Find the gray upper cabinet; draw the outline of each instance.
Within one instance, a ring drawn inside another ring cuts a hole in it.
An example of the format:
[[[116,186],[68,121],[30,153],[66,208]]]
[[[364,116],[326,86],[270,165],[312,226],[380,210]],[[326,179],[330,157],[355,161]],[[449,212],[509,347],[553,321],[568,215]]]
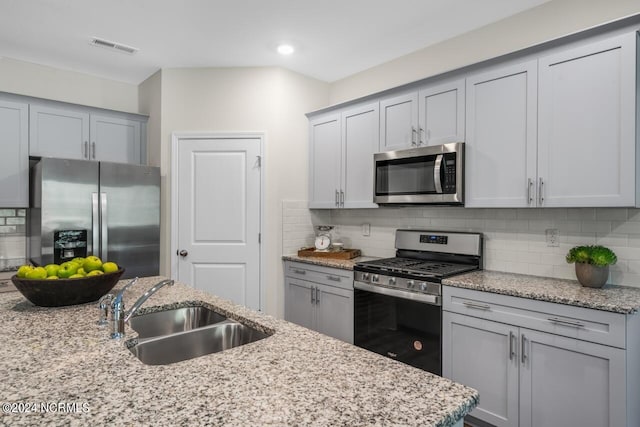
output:
[[[91,159],[105,161],[124,163],[131,163],[135,164],[140,163],[141,143],[141,123],[137,121],[95,114],[91,114],[90,121],[91,149]]]
[[[31,156],[64,158],[73,159],[89,159],[89,113],[74,109],[41,105],[31,103],[30,108],[30,116],[29,123],[30,131],[29,152]]]
[[[452,142],[463,142],[465,137],[465,89],[464,78],[455,80],[443,81],[427,85],[419,89],[387,97],[380,100],[381,123],[380,128],[380,142],[379,151],[382,152],[421,146],[434,145]]]
[[[528,207],[535,199],[536,159],[536,132],[537,64],[536,60],[501,66],[467,77],[466,126],[466,151],[465,206],[470,207]]]
[[[29,177],[28,172],[29,168],[28,161],[28,104],[0,100],[0,146],[2,146],[2,156],[0,156],[0,207],[28,207],[28,183]]]
[[[632,206],[636,204],[636,42],[637,36],[635,32],[581,44],[575,47],[539,58],[539,89],[538,184],[541,189],[538,200],[540,206],[557,207]]]
[[[379,116],[378,103],[376,102],[310,118],[310,157],[309,208],[374,208],[378,206],[373,203],[373,155],[377,150],[379,139]]]
[[[419,91],[419,122],[418,137],[419,145],[425,145],[429,146],[448,143],[465,141],[465,79],[457,79],[452,81],[426,86]]]
[[[145,122],[138,120],[127,118],[125,113],[101,113],[88,108],[79,107],[75,108],[60,105],[31,103],[29,125],[30,132],[29,143],[29,155],[39,157],[47,157],[103,161],[138,164],[141,162],[141,151],[144,143],[143,139]]]
[[[418,93],[414,91],[397,95],[380,100],[380,136],[379,151],[383,152],[409,148],[417,146],[418,140]]]

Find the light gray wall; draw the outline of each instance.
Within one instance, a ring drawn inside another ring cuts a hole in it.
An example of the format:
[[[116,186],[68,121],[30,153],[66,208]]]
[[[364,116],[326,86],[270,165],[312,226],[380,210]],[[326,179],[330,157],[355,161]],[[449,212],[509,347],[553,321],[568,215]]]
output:
[[[134,113],[139,113],[138,98],[138,85],[134,85],[75,72],[8,58],[0,58],[0,91],[96,107]]]
[[[432,76],[489,59],[574,32],[634,14],[640,13],[640,0],[553,0],[537,7],[446,41],[425,48],[415,52],[332,83],[330,87],[330,104],[336,104]]]

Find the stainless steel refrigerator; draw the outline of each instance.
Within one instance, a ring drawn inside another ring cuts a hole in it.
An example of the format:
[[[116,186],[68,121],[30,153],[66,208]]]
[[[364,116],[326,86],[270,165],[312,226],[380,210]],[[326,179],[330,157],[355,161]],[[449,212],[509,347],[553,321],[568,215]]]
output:
[[[28,213],[27,248],[29,258],[36,264],[60,263],[78,256],[97,255],[104,261],[113,261],[126,269],[123,278],[159,275],[160,213],[160,175],[158,167],[91,161],[43,158],[32,165],[30,172],[30,208]]]

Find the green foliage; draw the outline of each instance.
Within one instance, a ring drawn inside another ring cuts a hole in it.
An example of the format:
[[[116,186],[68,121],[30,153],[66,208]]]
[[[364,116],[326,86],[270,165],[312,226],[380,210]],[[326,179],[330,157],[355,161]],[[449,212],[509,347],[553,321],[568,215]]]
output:
[[[596,245],[591,245],[587,246],[577,246],[571,249],[566,256],[566,261],[569,263],[586,263],[601,267],[615,264],[617,261],[617,257],[614,252],[604,246]]]

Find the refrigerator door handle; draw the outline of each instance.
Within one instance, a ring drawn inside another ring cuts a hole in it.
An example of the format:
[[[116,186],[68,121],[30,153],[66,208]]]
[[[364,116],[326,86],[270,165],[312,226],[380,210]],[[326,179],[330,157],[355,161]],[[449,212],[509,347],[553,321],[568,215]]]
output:
[[[101,219],[100,217],[101,229],[101,252],[100,256],[104,261],[108,260],[108,229],[107,206],[107,193],[100,193],[101,198],[100,199]]]
[[[93,191],[92,195],[92,244],[91,248],[92,252],[92,255],[98,255],[99,251],[99,235],[100,231],[99,204],[98,193]]]

